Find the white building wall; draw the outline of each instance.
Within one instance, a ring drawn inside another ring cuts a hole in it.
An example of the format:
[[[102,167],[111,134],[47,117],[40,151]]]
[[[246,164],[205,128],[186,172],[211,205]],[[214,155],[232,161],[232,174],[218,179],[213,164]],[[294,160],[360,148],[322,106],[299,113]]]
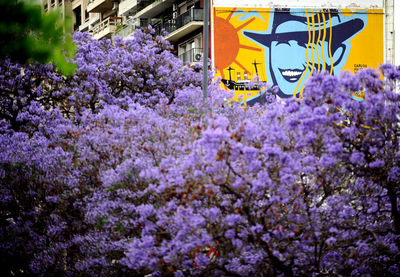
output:
[[[385,43],[385,62],[395,63],[395,46],[394,13],[394,0],[386,0],[385,3],[385,15],[384,19],[385,37],[384,41]]]
[[[332,8],[363,8],[371,8],[378,9],[384,7],[384,0],[213,0],[214,7],[258,7],[281,8],[289,7],[292,8],[311,7]]]
[[[394,50],[395,56],[395,63],[396,65],[400,65],[400,1],[398,0],[396,1],[394,1],[394,26],[397,26],[397,31],[395,27],[394,30],[394,46],[395,52]]]

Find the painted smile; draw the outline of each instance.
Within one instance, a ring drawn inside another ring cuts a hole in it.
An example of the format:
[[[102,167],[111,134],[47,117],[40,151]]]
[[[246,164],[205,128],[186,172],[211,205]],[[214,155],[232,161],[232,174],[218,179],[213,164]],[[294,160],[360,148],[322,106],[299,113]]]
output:
[[[279,69],[279,70],[286,81],[291,82],[297,82],[300,78],[303,72],[304,72],[304,68],[303,70],[295,69]]]

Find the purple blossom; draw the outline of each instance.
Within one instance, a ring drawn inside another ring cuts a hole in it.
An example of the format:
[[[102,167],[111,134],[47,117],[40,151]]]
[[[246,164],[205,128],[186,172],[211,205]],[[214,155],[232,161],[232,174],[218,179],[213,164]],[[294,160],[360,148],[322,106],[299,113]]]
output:
[[[78,50],[75,60],[78,67],[76,75],[67,78],[57,75],[49,65],[20,65],[3,60],[0,70],[0,86],[5,93],[0,98],[0,221],[0,248],[2,270],[7,273],[24,271],[27,275],[110,276],[121,274],[136,276],[197,276],[262,276],[303,276],[324,275],[361,276],[396,275],[399,270],[395,265],[399,256],[398,240],[400,233],[398,202],[400,193],[396,183],[399,177],[399,95],[393,91],[399,67],[382,66],[386,79],[382,80],[376,71],[370,69],[337,77],[324,73],[313,76],[308,82],[301,99],[281,99],[247,109],[228,101],[231,94],[219,88],[219,84],[209,80],[210,97],[204,102],[200,96],[201,67],[181,64],[169,51],[170,44],[148,30],[137,31],[130,40],[97,41],[84,34],[76,34]],[[355,89],[365,92],[365,101],[354,101],[351,96]]]
[[[364,154],[359,152],[353,152],[351,156],[350,157],[350,162],[354,164],[358,164],[360,165],[365,164]]]
[[[382,160],[377,160],[375,161],[370,163],[369,166],[371,168],[380,168],[384,166],[385,164],[386,163]]]

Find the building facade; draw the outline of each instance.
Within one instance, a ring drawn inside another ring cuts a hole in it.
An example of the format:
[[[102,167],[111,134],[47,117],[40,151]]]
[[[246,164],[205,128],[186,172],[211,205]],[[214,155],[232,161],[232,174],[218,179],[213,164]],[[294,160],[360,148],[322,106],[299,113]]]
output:
[[[157,34],[162,34],[164,29],[168,34],[166,37],[174,46],[175,52],[183,62],[193,62],[200,61],[202,52],[203,5],[203,0],[42,0],[42,7],[45,12],[50,11],[57,8],[62,10],[64,14],[69,13],[73,15],[75,31],[88,31],[95,39],[110,38],[116,35],[127,37],[136,29],[150,25],[154,28]]]
[[[343,69],[354,71],[364,67],[375,67],[384,62],[395,62],[396,58],[395,30],[395,0],[390,0],[303,0],[209,0],[210,4],[210,56],[219,76],[223,79],[228,87],[237,81],[248,81],[257,77],[267,82],[282,86],[281,96],[288,96],[300,91],[304,83],[314,70],[330,70],[332,75]],[[161,34],[164,29],[167,33],[166,37],[174,46],[176,55],[184,62],[193,62],[200,61],[203,50],[203,0],[42,0],[44,12],[60,7],[65,13],[69,12],[73,14],[75,31],[89,31],[95,39],[111,38],[116,34],[127,38],[137,28],[151,25],[157,34]],[[287,37],[282,48],[282,41],[278,42],[280,47],[270,46],[277,44],[278,38]],[[297,39],[289,43],[292,39],[289,33]],[[302,43],[301,35],[307,36]],[[239,90],[245,86],[235,86]],[[287,93],[282,87],[287,86]],[[302,63],[307,64],[304,70]]]
[[[42,0],[42,7],[45,13],[46,12],[56,9],[60,9],[64,16],[67,14],[71,15],[73,20],[73,27],[74,31],[89,32],[93,35],[94,38],[99,39],[106,37],[110,38],[112,33],[115,32],[117,24],[122,24],[122,19],[117,22],[112,20],[112,16],[117,14],[112,12],[112,9],[99,12],[90,12],[90,5],[94,0]],[[110,27],[110,20],[112,25],[114,23],[115,27]]]
[[[166,37],[174,46],[178,57],[184,62],[191,62],[200,61],[202,50],[203,7],[203,0],[120,0],[118,7],[118,16],[123,18],[123,26],[115,33],[124,37],[130,35],[136,28],[143,27],[150,25],[155,29],[156,33],[161,34],[163,29],[168,33]]]

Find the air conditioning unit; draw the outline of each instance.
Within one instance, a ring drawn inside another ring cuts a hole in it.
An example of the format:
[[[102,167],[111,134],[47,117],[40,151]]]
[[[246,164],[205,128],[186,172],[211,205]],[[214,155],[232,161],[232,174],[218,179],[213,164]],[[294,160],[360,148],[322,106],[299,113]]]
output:
[[[199,53],[194,55],[196,56],[194,57],[195,61],[201,61],[202,55]]]

